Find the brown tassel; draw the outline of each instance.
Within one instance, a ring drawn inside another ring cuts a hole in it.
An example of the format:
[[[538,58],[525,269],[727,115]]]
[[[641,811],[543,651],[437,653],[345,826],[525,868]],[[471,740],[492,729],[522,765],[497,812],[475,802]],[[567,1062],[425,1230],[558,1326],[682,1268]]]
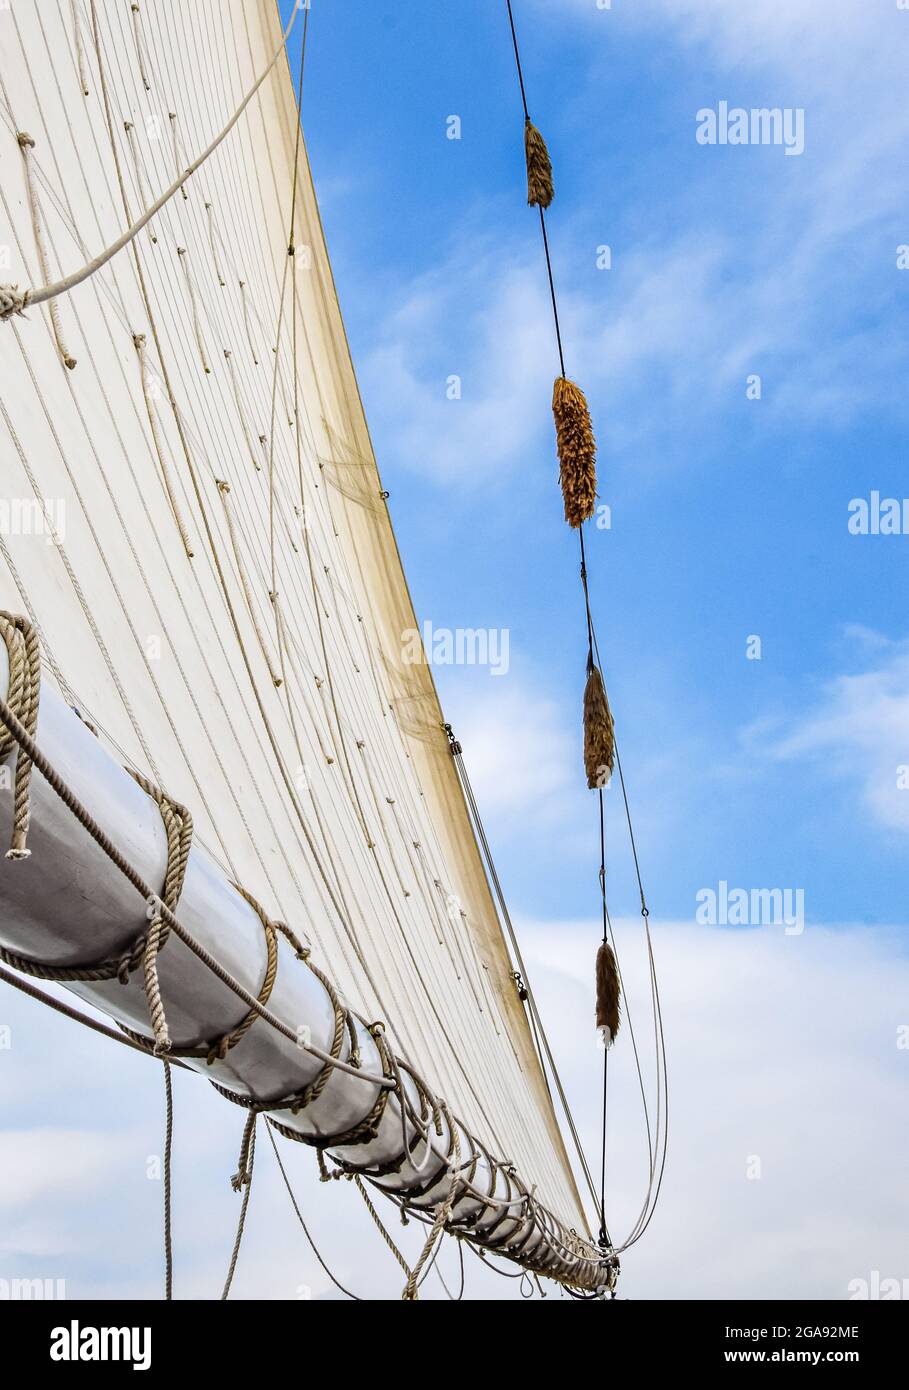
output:
[[[614,768],[615,750],[614,723],[601,673],[591,662],[584,697],[584,757],[589,789],[602,789],[608,785]]]
[[[602,1031],[605,1044],[608,1048],[616,1037],[620,1022],[620,990],[617,966],[614,954],[609,944],[604,941],[599,947],[596,963],[596,987],[597,991],[596,1014],[596,1027]]]
[[[574,382],[564,377],[558,377],[555,382],[553,394],[553,411],[556,428],[560,473],[566,520],[571,527],[578,528],[593,516],[596,504],[596,445],[589,409],[583,392]]]
[[[528,204],[538,206],[544,209],[549,207],[554,197],[554,191],[551,160],[544,140],[541,134],[528,117],[525,124],[525,149],[528,184]]]

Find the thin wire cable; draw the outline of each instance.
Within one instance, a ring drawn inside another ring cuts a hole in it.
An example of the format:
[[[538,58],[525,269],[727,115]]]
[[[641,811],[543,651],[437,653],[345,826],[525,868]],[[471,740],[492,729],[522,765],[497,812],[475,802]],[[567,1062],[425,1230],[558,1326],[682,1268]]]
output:
[[[331,1281],[340,1291],[353,1301],[363,1301],[360,1297],[349,1290],[338,1280],[326,1263],[315,1243],[301,1212],[298,1202],[293,1190],[274,1137],[272,1122],[269,1120],[266,1129],[270,1143],[276,1159],[280,1173],[298,1221],[320,1265]]]

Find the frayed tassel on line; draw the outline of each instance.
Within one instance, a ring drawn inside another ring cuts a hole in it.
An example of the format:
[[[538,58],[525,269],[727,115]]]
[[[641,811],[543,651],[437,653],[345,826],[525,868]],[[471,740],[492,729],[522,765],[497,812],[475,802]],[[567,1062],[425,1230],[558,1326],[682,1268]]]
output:
[[[596,1025],[602,1036],[606,1047],[610,1046],[616,1037],[620,1023],[620,990],[617,966],[613,951],[607,943],[603,941],[598,950],[596,964]]]
[[[543,136],[527,117],[525,124],[525,149],[528,185],[528,204],[546,209],[553,202],[554,192],[551,161]]]
[[[614,723],[601,673],[596,666],[590,665],[584,697],[584,757],[588,788],[600,791],[608,785],[614,768],[615,752],[615,734]]]
[[[583,391],[572,381],[563,376],[555,380],[553,395],[553,411],[556,429],[561,484],[566,520],[571,527],[577,529],[594,515],[597,491],[596,466],[596,444],[589,409]]]

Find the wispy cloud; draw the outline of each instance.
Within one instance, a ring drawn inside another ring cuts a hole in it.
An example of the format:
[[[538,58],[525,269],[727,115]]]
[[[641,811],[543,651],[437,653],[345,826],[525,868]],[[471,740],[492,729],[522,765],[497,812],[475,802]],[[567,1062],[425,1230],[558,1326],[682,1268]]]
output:
[[[777,760],[824,761],[828,774],[857,788],[862,803],[882,826],[909,833],[909,641],[893,642],[868,630],[852,628],[850,633],[861,658],[872,663],[857,674],[842,674],[826,684],[814,706],[805,713],[765,724],[760,731],[761,740]]]
[[[544,1],[539,19],[609,33],[692,54],[691,68],[678,73],[678,92],[691,93],[690,152],[672,169],[654,164],[659,190],[639,190],[633,225],[623,226],[621,204],[610,211],[615,260],[612,272],[597,272],[587,212],[580,204],[554,204],[551,226],[569,370],[577,373],[594,399],[604,454],[660,472],[658,444],[695,437],[706,418],[741,407],[748,374],[766,377],[761,411],[784,428],[797,422],[844,425],[870,409],[905,415],[906,341],[885,326],[883,309],[899,288],[896,249],[904,204],[901,154],[909,137],[909,107],[897,100],[909,41],[909,15],[853,0],[834,0],[820,12],[813,0],[731,6],[724,0],[651,0],[650,4],[598,12],[587,0]],[[544,268],[532,234],[520,243],[493,205],[470,208],[431,272],[398,287],[396,312],[386,317],[363,372],[369,408],[398,461],[448,487],[493,491],[529,457],[550,447],[548,401],[555,360]],[[808,151],[802,159],[772,159],[779,151],[741,150],[718,171],[717,150],[695,146],[697,106],[720,98],[747,103],[762,78],[767,91],[760,104],[807,106]],[[618,169],[627,177],[642,151],[621,152],[590,136],[574,157],[585,164],[588,185],[608,187]],[[601,44],[590,44],[584,89],[600,101],[611,72]],[[455,373],[463,380],[462,400],[446,400],[446,380]],[[697,79],[697,53],[706,54],[703,79]]]

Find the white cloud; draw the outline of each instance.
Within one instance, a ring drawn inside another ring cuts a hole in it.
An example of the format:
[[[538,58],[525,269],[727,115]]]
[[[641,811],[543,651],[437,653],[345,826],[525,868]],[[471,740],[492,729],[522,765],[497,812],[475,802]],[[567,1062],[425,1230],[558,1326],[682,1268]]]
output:
[[[773,929],[735,931],[679,924],[656,924],[654,933],[668,1051],[670,1098],[670,1149],[661,1204],[645,1238],[623,1258],[623,1293],[631,1298],[846,1298],[848,1281],[877,1270],[902,1278],[908,1274],[905,1239],[909,1210],[903,1171],[905,1146],[904,1103],[909,1053],[897,1047],[897,1029],[908,1022],[909,962],[897,939],[866,928],[809,929],[798,939]],[[532,975],[591,1154],[597,1153],[599,1055],[592,1018],[595,923],[521,924]],[[627,1025],[610,1055],[609,1216],[613,1240],[626,1233],[639,1207],[646,1182],[641,1110]],[[653,1050],[640,919],[617,923],[620,956],[649,1084]],[[761,1178],[747,1178],[748,1158],[760,1159]]]
[[[798,75],[801,82],[816,86],[830,83],[830,72],[811,60],[835,58],[838,66],[854,67],[864,78],[863,57],[870,48],[879,61],[888,55],[879,42],[883,35],[895,46],[904,37],[906,15],[897,11],[896,2],[870,6],[865,0],[824,0],[823,8],[814,0],[750,0],[742,6],[723,0],[613,0],[610,9],[599,9],[592,0],[531,0],[540,16],[562,25],[570,16],[606,37],[612,32],[630,27],[654,30],[665,39],[669,30],[680,42],[707,48],[718,61],[732,68],[784,68]]]
[[[800,84],[814,87],[831,82],[829,70],[815,66],[818,58],[834,58],[838,66],[861,70],[862,55],[884,34],[897,41],[903,16],[896,11],[896,4],[870,6],[863,0],[825,0],[822,8],[813,0],[753,0],[744,5],[730,5],[727,0],[650,0],[629,16],[645,24],[672,25],[683,41],[709,46],[720,61],[732,67],[782,67],[796,75]],[[880,60],[881,50],[875,46],[875,56]]]
[[[669,1161],[661,1206],[644,1240],[624,1256],[622,1292],[629,1297],[845,1297],[847,1282],[877,1269],[887,1276],[907,1276],[904,1101],[909,1052],[897,1049],[897,1028],[908,1023],[909,965],[897,939],[865,928],[809,929],[797,939],[773,930],[734,931],[668,923],[653,928],[669,1053],[671,1124]],[[129,1086],[122,1085],[120,1053],[105,1041],[7,996],[5,1015],[46,1076],[40,1102],[44,1115],[58,1108],[47,1083],[62,1052],[105,1093],[110,1134],[68,1129],[26,1131],[20,1114],[4,1166],[5,1239],[0,1247],[0,1278],[64,1277],[69,1297],[155,1297],[161,1293],[160,1182],[147,1181],[144,1155],[160,1152],[162,1112],[158,1069],[126,1054]],[[240,1206],[227,1181],[235,1166],[243,1115],[196,1076],[177,1073],[174,1207],[177,1297],[217,1297],[224,1278]],[[596,923],[551,921],[518,924],[554,1049],[592,1156],[597,1152],[600,1053],[595,1042],[592,1013]],[[366,1298],[398,1297],[402,1276],[351,1184],[321,1186],[311,1151],[283,1143],[282,1150],[305,1218],[325,1259],[343,1283]],[[310,1252],[277,1174],[269,1144],[261,1133],[249,1219],[233,1297],[295,1300],[303,1288],[315,1299],[340,1297]],[[644,1154],[640,1106],[626,1026],[610,1060],[610,1224],[617,1238],[628,1228],[644,1193]],[[649,1082],[653,1059],[639,921],[617,921],[622,965]],[[516,1285],[489,1274],[467,1254],[468,1297],[516,1298]],[[394,1239],[414,1259],[426,1231],[379,1204]],[[442,1255],[450,1287],[458,1271],[454,1245]],[[745,1177],[749,1155],[763,1162],[760,1181]],[[434,1274],[422,1293],[445,1299]],[[20,1065],[12,1052],[3,1067]]]
[[[60,1197],[75,1200],[82,1194],[102,1188],[123,1157],[123,1139],[100,1130],[76,1130],[49,1127],[3,1131],[1,1143],[4,1182],[0,1187],[0,1207],[19,1207],[30,1202],[38,1203]]]
[[[441,266],[409,286],[396,312],[383,324],[382,335],[360,371],[373,414],[393,438],[399,462],[457,488],[481,483],[493,493],[529,448],[553,383],[553,349],[541,274],[520,263],[503,272],[502,256],[479,239],[460,239]],[[461,399],[447,399],[448,378],[461,377]]]
[[[572,801],[576,801],[583,769],[578,735],[572,736],[562,706],[516,673],[504,679],[485,682],[482,686],[463,683],[456,704],[458,711],[457,732],[464,748],[471,781],[484,816],[512,819],[517,831],[523,835],[529,826],[564,824]]]
[[[646,205],[611,208],[602,197],[601,144],[573,131],[575,161],[586,169],[584,203],[559,202],[550,221],[568,366],[592,396],[602,451],[616,467],[626,453],[637,474],[662,468],[660,441],[697,428],[698,420],[744,398],[746,375],[766,375],[762,412],[787,424],[797,421],[843,424],[869,408],[904,411],[905,344],[883,321],[887,299],[896,292],[896,233],[904,204],[903,153],[909,134],[909,110],[902,98],[909,15],[859,0],[831,0],[819,10],[815,0],[753,0],[745,6],[722,0],[660,0],[598,12],[589,0],[540,1],[539,23],[563,27],[572,14],[593,33],[646,33],[647,44],[703,50],[720,69],[706,69],[702,96],[691,109],[692,156],[683,163],[681,184],[652,147],[651,173],[665,179],[665,209],[677,211],[654,235],[647,232]],[[487,497],[550,446],[549,394],[556,361],[544,268],[535,239],[500,241],[496,208],[471,209],[433,271],[400,289],[371,354],[362,373],[367,402],[385,450],[419,473],[455,489],[482,488]],[[713,149],[694,150],[695,112],[703,102],[750,100],[760,77],[766,78],[766,104],[807,106],[808,151],[801,159],[766,160],[771,151],[743,150],[720,168]],[[596,210],[617,236],[625,213],[633,216],[607,280],[594,272],[589,216]],[[588,66],[576,76],[586,113],[604,97],[614,50],[590,42]],[[463,376],[463,400],[445,400],[445,381],[452,372]],[[690,73],[679,78],[692,91]]]
[[[858,784],[863,802],[882,826],[909,833],[909,787],[903,788],[909,766],[909,643],[888,643],[886,639],[863,629],[854,637],[863,656],[878,652],[871,668],[857,674],[844,674],[827,683],[813,709],[803,715],[769,724],[751,732],[765,742],[769,734],[770,754],[781,760],[824,760],[833,776]]]

